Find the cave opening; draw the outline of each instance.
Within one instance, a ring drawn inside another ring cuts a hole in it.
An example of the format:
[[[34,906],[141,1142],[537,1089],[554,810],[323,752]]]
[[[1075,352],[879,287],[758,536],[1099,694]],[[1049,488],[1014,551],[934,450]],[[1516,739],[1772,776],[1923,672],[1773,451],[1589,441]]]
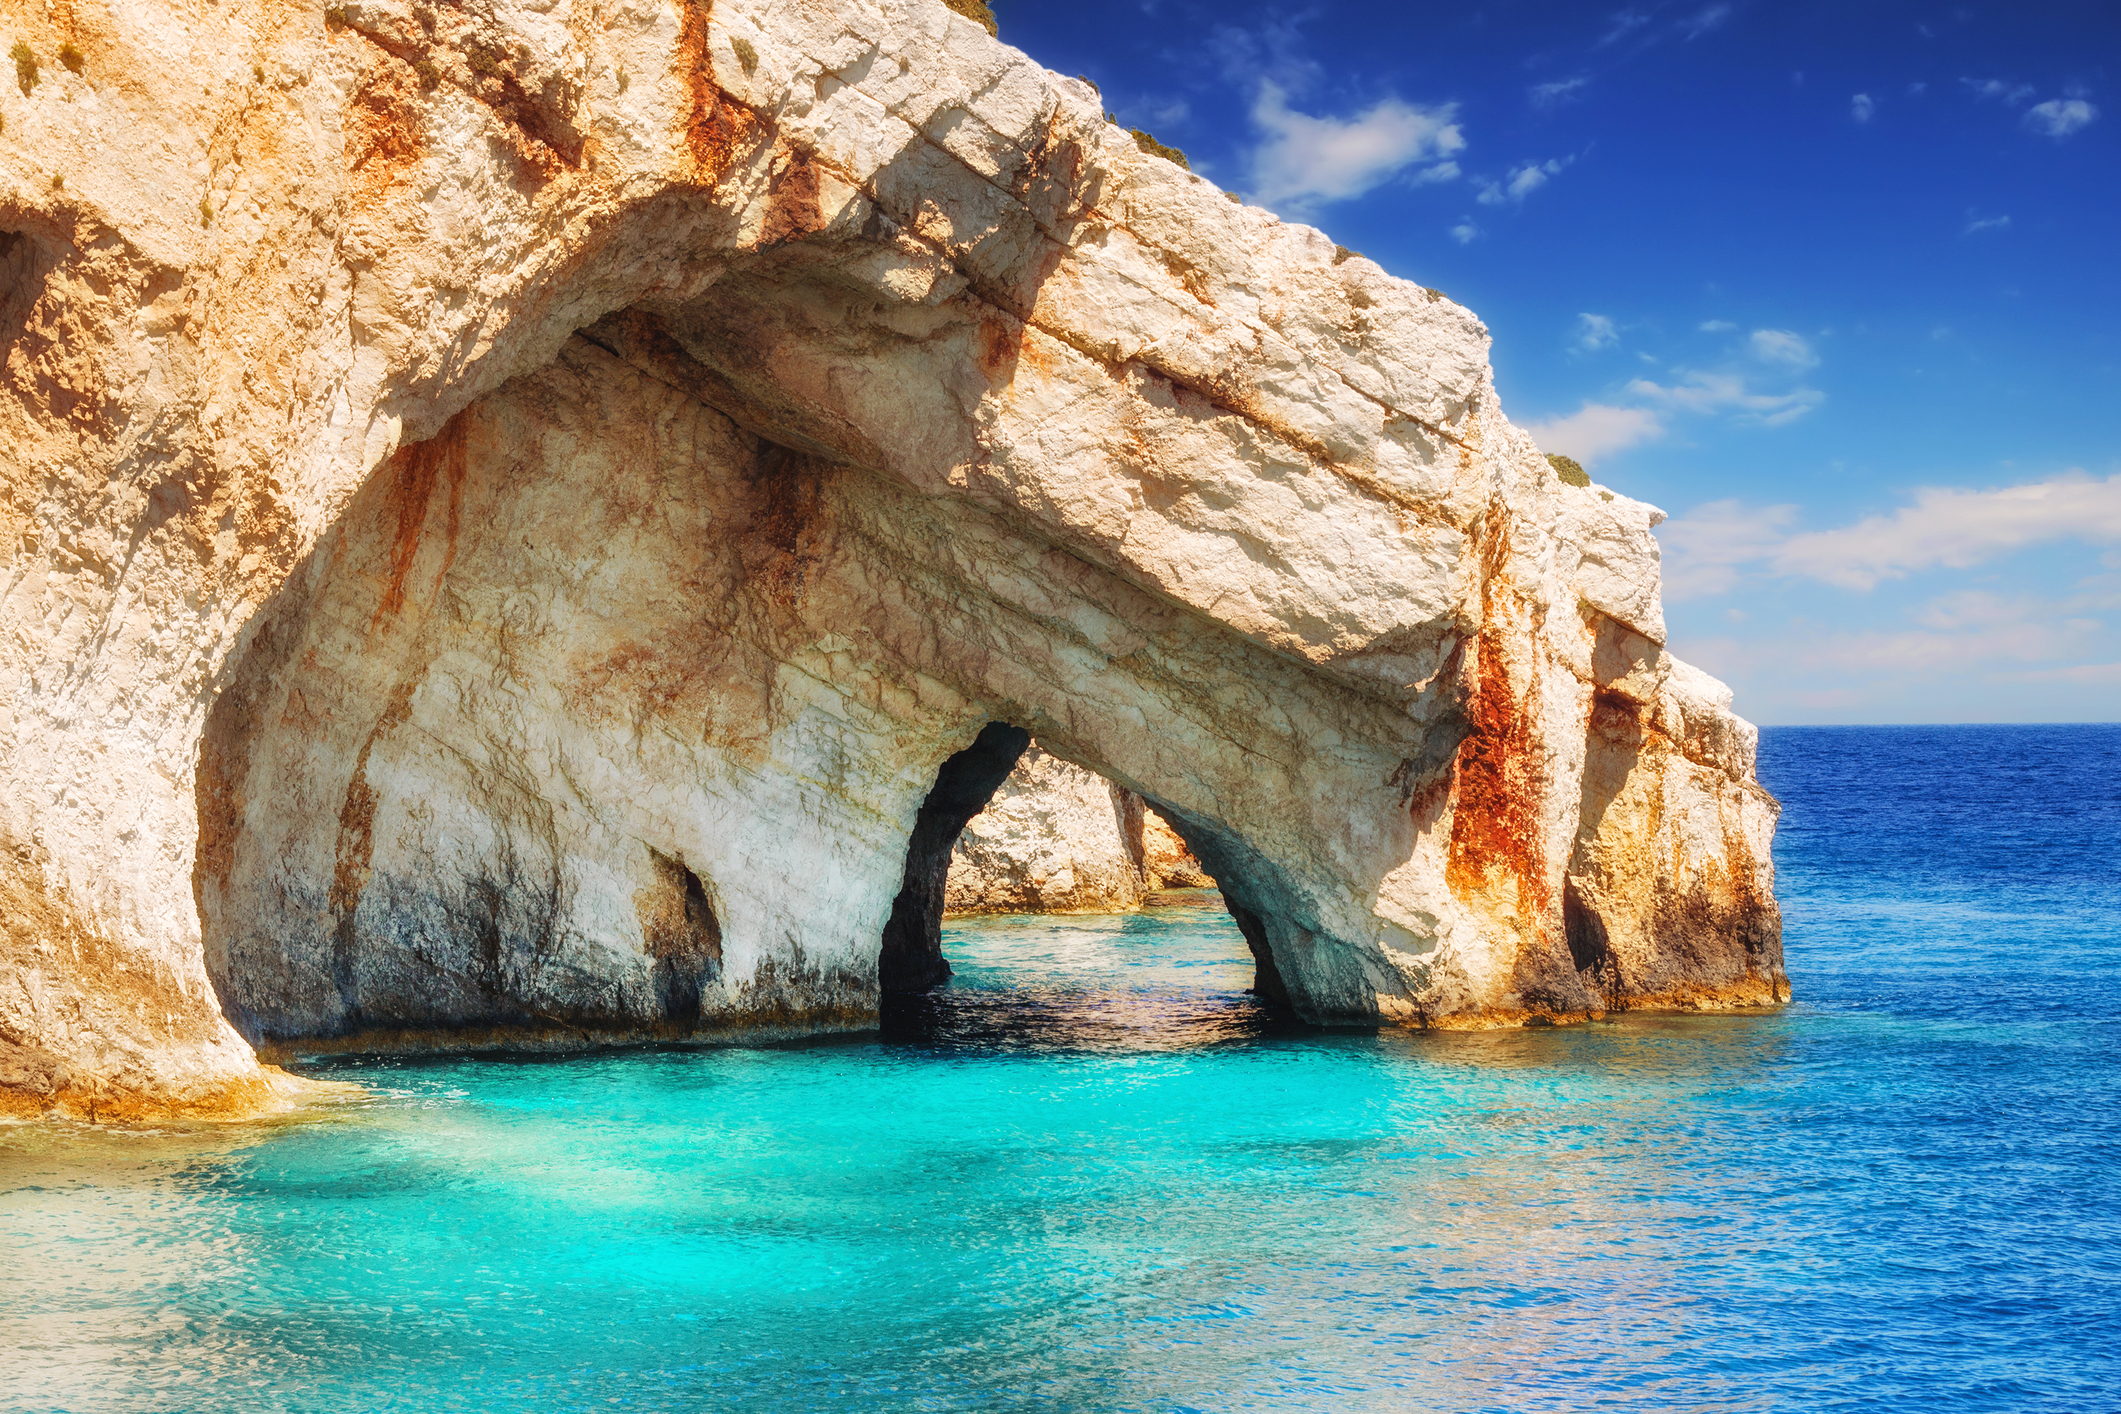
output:
[[[1209,908],[1229,915],[1245,945],[1223,961],[1252,963],[1251,994],[1270,1010],[1286,1012],[1289,1004],[1260,919],[1241,906],[1203,858],[1230,870],[1239,857],[1210,825],[1137,793],[1102,772],[1048,752],[1024,728],[990,721],[971,745],[942,762],[910,836],[902,885],[883,935],[879,961],[880,988],[887,1015],[949,983],[955,971],[944,951],[946,923],[971,931],[1017,918],[1137,918],[1153,934],[1152,917],[1166,908]]]
[[[679,1043],[870,1029],[895,1000],[926,995],[950,979],[948,914],[1141,911],[1152,837],[1189,862],[1201,937],[1270,1003],[1306,980],[1306,907],[1276,858],[1246,837],[1261,815],[1226,761],[1189,756],[1183,730],[1139,731],[1174,699],[1111,665],[1093,680],[1030,684],[1025,673],[1070,658],[984,581],[935,585],[892,557],[911,535],[966,536],[897,484],[799,456],[588,340],[567,344],[555,365],[474,402],[428,439],[394,451],[257,621],[208,717],[196,785],[201,839],[194,880],[209,975],[228,1018],[254,1045],[377,1049]],[[1007,907],[952,902],[953,861],[972,850],[966,831],[1032,751],[1081,774],[1134,893],[1108,909],[1033,896]],[[997,704],[944,724],[872,689],[907,670],[959,675],[966,699]],[[1058,592],[1112,594],[1133,614],[1132,592],[1067,579],[1081,570],[1036,560]],[[993,684],[966,670],[973,654],[1023,654]],[[825,659],[790,676],[791,644],[814,644]],[[1160,645],[1184,665],[1204,650],[1179,633]],[[918,644],[862,628],[919,621]]]

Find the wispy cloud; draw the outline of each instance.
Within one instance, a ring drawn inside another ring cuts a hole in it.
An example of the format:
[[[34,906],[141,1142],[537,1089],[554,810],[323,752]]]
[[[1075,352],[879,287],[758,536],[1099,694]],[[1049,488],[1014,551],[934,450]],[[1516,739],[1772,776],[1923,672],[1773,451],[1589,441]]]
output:
[[[1577,412],[1527,426],[1542,447],[1588,462],[1664,436],[1674,420],[1683,417],[1722,417],[1740,425],[1775,427],[1800,418],[1825,401],[1825,394],[1798,381],[1821,361],[1810,341],[1791,330],[1756,328],[1717,368],[1674,368],[1663,382],[1642,376],[1626,382],[1617,401],[1585,401]],[[1586,312],[1578,315],[1570,347],[1581,353],[1599,352],[1619,344],[1619,325],[1609,316]],[[1727,321],[1711,320],[1699,326],[1703,332],[1728,333],[1737,328]]]
[[[1529,98],[1534,107],[1543,109],[1558,106],[1577,96],[1590,83],[1587,76],[1580,75],[1571,78],[1533,85],[1529,90]]]
[[[1503,179],[1483,181],[1476,199],[1484,205],[1518,204],[1571,164],[1575,158],[1569,157],[1522,163],[1513,169]]]
[[[1468,245],[1482,234],[1479,227],[1469,218],[1464,218],[1449,229],[1449,234],[1459,245]]]
[[[2027,128],[2048,137],[2060,139],[2080,130],[2096,119],[2099,109],[2080,97],[2045,101],[2026,111],[2023,121]]]
[[[2030,99],[2036,91],[2031,84],[2016,84],[1995,78],[1981,79],[1966,77],[1961,79],[1961,83],[1978,98],[1999,100],[2011,106],[2016,106]]]
[[[1703,322],[1697,326],[1699,331],[1709,333],[1734,331],[1738,326],[1730,321],[1720,320],[1711,320]]]
[[[1741,371],[1680,370],[1680,378],[1668,385],[1645,379],[1632,380],[1625,391],[1638,399],[1670,411],[1731,415],[1741,423],[1772,427],[1790,423],[1823,403],[1826,395],[1816,389],[1801,387],[1782,392],[1763,392]]]
[[[1997,598],[1997,614],[1985,621],[1955,626],[1828,634],[1794,646],[1795,667],[1861,676],[1912,675],[1940,671],[1965,671],[1968,667],[2046,663],[2096,650],[2102,638],[2103,622],[2071,610],[2071,601],[2046,601],[2023,596],[2008,600]]]
[[[1580,351],[1595,352],[1615,345],[1618,341],[1618,331],[1614,321],[1607,316],[1587,312],[1579,314],[1572,345]]]
[[[1743,355],[1714,368],[1675,368],[1668,384],[1641,377],[1630,382],[1624,390],[1635,400],[1668,413],[1728,416],[1742,424],[1770,427],[1783,425],[1800,418],[1824,402],[1825,393],[1800,383],[1792,387],[1789,380],[1818,366],[1820,359],[1809,340],[1791,330],[1763,328],[1754,330],[1741,346]],[[1733,327],[1724,321],[1711,321],[1701,327],[1706,332],[1728,331]]]
[[[1691,40],[1719,28],[1731,18],[1735,11],[1735,6],[1730,3],[1713,3],[1677,22],[1679,31],[1685,39]]]
[[[1261,203],[1302,209],[1359,196],[1413,168],[1416,181],[1443,181],[1457,178],[1458,168],[1450,158],[1466,146],[1455,103],[1424,107],[1386,97],[1352,117],[1314,116],[1290,107],[1288,92],[1276,81],[1261,80],[1251,117],[1264,137],[1251,156],[1251,185]]]
[[[1630,8],[1618,12],[1611,17],[1607,30],[1596,43],[1596,47],[1607,47],[1620,42],[1647,26],[1652,18],[1650,14],[1637,9]]]
[[[1793,369],[1809,369],[1818,365],[1819,358],[1808,340],[1792,331],[1766,328],[1753,331],[1748,341],[1753,356],[1766,363]]]
[[[1962,234],[1970,235],[1985,231],[2004,229],[2011,225],[2011,217],[2007,214],[1986,218],[1980,218],[1969,213],[1969,218]]]
[[[1855,122],[1862,124],[1870,122],[1876,112],[1877,103],[1868,93],[1856,93],[1851,100],[1851,116]]]
[[[1664,574],[1668,590],[1682,597],[1729,592],[1746,572],[1808,578],[1849,590],[1868,591],[1881,582],[1936,568],[1969,569],[2006,554],[2038,545],[2072,540],[2093,544],[2121,543],[2121,473],[2099,480],[2076,470],[2047,480],[1998,489],[1922,488],[1898,510],[1825,531],[1791,532],[1797,509],[1789,505],[1755,506],[1732,500],[1710,502],[1668,522],[1659,535],[1671,554]],[[1962,596],[1936,602],[1926,623],[1930,628],[1964,628],[1988,601]]]
[[[1649,409],[1586,402],[1574,413],[1525,426],[1540,448],[1567,455],[1591,465],[1609,455],[1660,437],[1666,432],[1662,419]]]
[[[1685,515],[1666,521],[1657,534],[1663,553],[1662,584],[1665,597],[1673,602],[1728,593],[1737,588],[1746,570],[1775,554],[1799,514],[1796,505],[1756,506],[1734,499],[1723,499],[1695,507]]]
[[[1773,563],[1778,572],[1804,575],[1847,588],[1868,589],[1880,582],[1932,567],[1968,568],[2000,555],[2041,543],[2069,539],[2103,543],[2121,540],[2121,474],[2098,480],[2077,472],[2044,481],[1987,491],[1929,488],[1915,492],[1914,503],[1886,516],[1873,516],[1848,527],[1794,536],[1778,550]]]

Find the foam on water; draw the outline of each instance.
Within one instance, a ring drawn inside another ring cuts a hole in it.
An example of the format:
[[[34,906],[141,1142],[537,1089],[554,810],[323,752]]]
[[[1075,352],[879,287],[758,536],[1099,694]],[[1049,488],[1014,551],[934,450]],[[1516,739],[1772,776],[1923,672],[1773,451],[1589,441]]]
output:
[[[952,928],[953,988],[896,1016],[886,1037],[767,1049],[333,1064],[320,1072],[369,1086],[369,1098],[304,1122],[146,1136],[37,1124],[0,1133],[0,1407],[43,1410],[1092,1409],[1995,1409],[2111,1407],[2121,1259],[2121,729],[1768,732],[1762,773],[1788,806],[1778,851],[1797,1004],[1771,1017],[1634,1017],[1583,1028],[1462,1035],[1317,1033],[1275,1023],[1252,1002],[1244,944],[1218,909],[1178,906],[1120,918],[1002,920]]]

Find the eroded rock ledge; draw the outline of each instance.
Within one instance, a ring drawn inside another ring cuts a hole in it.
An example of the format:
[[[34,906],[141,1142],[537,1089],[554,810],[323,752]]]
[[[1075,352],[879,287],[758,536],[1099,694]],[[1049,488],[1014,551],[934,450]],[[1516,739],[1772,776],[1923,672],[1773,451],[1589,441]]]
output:
[[[5,475],[0,651],[0,1081],[11,1107],[242,1113],[274,1102],[257,1046],[529,1044],[779,1034],[872,1024],[915,827],[944,763],[1000,723],[1157,804],[1223,888],[1274,992],[1310,1021],[1472,1025],[1583,1017],[1617,1006],[1743,1006],[1786,995],[1768,850],[1775,814],[1725,690],[1663,651],[1652,509],[1597,487],[1565,487],[1498,407],[1475,317],[1136,148],[1084,86],[1048,73],[933,0],[427,6],[368,0],[333,9],[241,2],[205,7],[77,3],[9,15],[34,52],[73,43],[85,61],[0,90],[0,473]]]

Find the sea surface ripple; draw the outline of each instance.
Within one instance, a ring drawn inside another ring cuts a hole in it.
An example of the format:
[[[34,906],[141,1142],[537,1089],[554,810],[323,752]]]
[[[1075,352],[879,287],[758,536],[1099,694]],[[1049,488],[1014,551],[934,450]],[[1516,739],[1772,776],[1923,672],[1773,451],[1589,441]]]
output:
[[[894,1014],[885,1035],[779,1048],[317,1064],[316,1073],[367,1085],[368,1097],[308,1121],[146,1135],[48,1123],[0,1129],[0,1407],[24,1410],[1579,1410],[2106,1409],[2121,1397],[2121,727],[1784,729],[1763,734],[1762,779],[1786,803],[1777,855],[1796,1003],[1768,1016],[1626,1016],[1599,1026],[1476,1034],[1326,1033],[1276,1023],[1251,1000],[1244,944],[1219,908],[1178,905],[1127,916],[1017,919],[952,927],[953,987]]]

